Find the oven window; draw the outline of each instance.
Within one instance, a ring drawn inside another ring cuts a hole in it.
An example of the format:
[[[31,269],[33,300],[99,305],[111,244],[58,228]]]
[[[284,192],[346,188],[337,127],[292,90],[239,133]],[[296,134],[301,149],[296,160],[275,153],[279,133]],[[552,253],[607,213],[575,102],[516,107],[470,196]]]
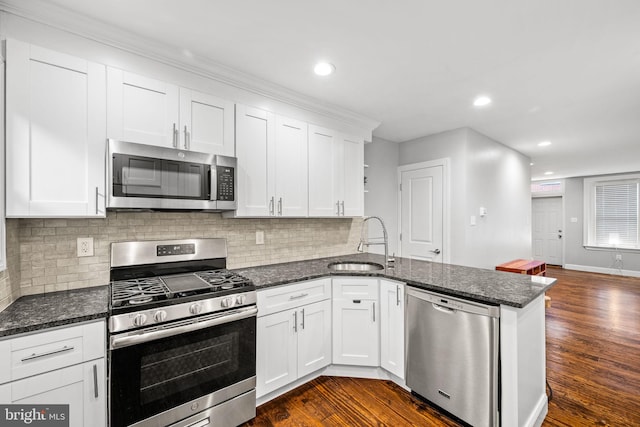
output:
[[[198,331],[111,351],[111,416],[112,426],[128,425],[219,390],[255,375],[255,316]]]

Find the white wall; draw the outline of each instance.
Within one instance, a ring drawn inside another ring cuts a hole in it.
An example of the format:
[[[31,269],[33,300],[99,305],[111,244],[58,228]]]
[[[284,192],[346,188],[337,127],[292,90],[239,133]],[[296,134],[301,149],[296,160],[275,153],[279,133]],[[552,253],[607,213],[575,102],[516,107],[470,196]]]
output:
[[[399,144],[387,141],[380,138],[374,137],[372,143],[365,145],[365,162],[369,167],[364,170],[367,181],[365,188],[364,207],[365,216],[378,216],[383,219],[389,235],[389,254],[399,253],[397,246],[398,226],[397,212],[398,192],[397,171],[399,151]],[[382,235],[379,225],[374,222],[368,222],[369,237],[375,238]],[[384,254],[384,249],[380,246],[370,246],[369,252]]]
[[[606,272],[619,274],[618,266],[615,262],[615,251],[611,250],[585,249],[583,236],[584,218],[584,200],[583,185],[584,177],[570,178],[565,180],[564,209],[564,223],[565,230],[564,235],[565,267],[570,268]],[[621,250],[622,259],[621,270],[640,272],[640,251]],[[577,222],[571,223],[569,218],[577,218]]]
[[[444,158],[450,158],[451,218],[451,263],[491,269],[496,265],[512,259],[531,257],[531,228],[530,159],[520,153],[469,128],[463,128],[421,138],[400,144],[399,165],[403,165]],[[487,208],[488,215],[482,219],[479,215],[479,207]],[[470,226],[471,215],[476,216],[477,226]]]

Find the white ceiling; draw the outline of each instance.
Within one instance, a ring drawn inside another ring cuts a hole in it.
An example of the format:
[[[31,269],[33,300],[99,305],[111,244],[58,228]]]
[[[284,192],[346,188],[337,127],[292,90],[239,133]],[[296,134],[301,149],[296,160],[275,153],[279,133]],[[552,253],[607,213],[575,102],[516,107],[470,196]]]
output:
[[[168,51],[181,52],[234,69],[330,104],[373,118],[381,122],[374,135],[391,141],[400,142],[456,128],[468,126],[533,158],[532,179],[550,178],[542,173],[553,170],[551,178],[634,171],[640,171],[640,0],[324,0],[315,2],[300,0],[48,0],[49,4],[56,4],[112,26],[166,45]],[[337,73],[326,79],[312,75],[313,64],[321,59],[334,63]],[[493,104],[480,110],[470,105],[477,94],[491,95]],[[544,139],[552,141],[551,147],[541,148],[536,144]]]

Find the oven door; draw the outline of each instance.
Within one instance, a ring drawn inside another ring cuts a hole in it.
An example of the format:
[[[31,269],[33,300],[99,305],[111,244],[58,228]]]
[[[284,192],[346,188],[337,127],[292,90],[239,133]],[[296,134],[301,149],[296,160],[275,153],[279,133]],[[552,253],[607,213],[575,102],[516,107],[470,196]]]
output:
[[[256,362],[256,307],[250,307],[201,317],[112,336],[110,346],[110,419],[112,427],[127,426],[142,422],[138,425],[168,425],[252,390],[255,386]],[[249,408],[247,420],[255,416],[255,395],[251,394],[253,401]]]

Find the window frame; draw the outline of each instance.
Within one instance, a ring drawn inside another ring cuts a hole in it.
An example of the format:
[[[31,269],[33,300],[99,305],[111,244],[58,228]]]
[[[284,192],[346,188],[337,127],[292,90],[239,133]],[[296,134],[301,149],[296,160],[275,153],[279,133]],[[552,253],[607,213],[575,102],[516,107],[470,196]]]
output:
[[[638,235],[635,246],[627,245],[597,244],[596,239],[596,187],[599,185],[609,185],[633,183],[637,184],[640,192],[640,174],[626,174],[607,177],[588,178],[584,178],[584,219],[583,244],[585,248],[612,250],[624,249],[625,250],[640,250],[640,234]],[[638,201],[638,213],[637,218],[639,231],[640,229],[640,198]]]

